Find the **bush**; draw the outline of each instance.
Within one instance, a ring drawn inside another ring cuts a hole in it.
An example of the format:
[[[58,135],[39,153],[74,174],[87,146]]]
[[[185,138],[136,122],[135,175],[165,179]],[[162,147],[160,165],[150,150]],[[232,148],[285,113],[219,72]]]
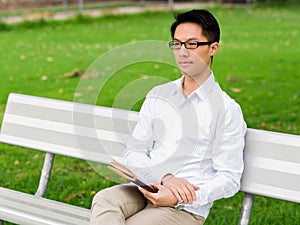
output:
[[[0,21],[0,32],[7,31],[11,30],[11,26],[10,26],[5,23]]]

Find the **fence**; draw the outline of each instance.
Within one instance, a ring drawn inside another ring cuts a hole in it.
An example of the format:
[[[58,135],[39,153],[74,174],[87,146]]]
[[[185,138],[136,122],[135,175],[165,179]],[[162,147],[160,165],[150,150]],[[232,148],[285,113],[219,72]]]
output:
[[[68,10],[69,6],[79,5],[78,6],[78,11],[83,12],[85,4],[91,4],[108,3],[112,3],[116,4],[116,1],[112,0],[0,0],[0,9],[3,10],[7,10],[24,9],[33,8],[54,7],[58,7],[63,6],[64,10]],[[156,4],[158,2],[162,3],[167,2],[170,8],[172,8],[174,3],[174,0],[161,0],[159,1],[155,0]],[[132,3],[136,3],[142,6],[145,6],[148,1],[144,0],[132,0]],[[118,1],[118,3],[126,2],[128,3],[130,2],[125,0],[123,1]],[[151,0],[148,2],[155,2]]]

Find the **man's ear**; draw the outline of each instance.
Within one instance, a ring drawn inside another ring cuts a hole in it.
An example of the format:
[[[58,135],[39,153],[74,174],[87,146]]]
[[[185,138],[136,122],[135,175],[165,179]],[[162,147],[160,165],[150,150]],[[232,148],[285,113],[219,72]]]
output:
[[[219,48],[219,43],[217,42],[215,42],[210,45],[210,49],[211,53],[210,52],[211,55],[209,56],[214,56],[217,52]]]

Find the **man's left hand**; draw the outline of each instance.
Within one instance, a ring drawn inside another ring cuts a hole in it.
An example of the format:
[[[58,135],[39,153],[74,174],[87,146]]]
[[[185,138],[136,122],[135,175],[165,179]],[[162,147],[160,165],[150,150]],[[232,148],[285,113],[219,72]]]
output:
[[[158,191],[157,193],[153,193],[148,191],[145,189],[140,187],[139,189],[148,200],[151,201],[154,206],[154,207],[165,206],[171,206],[169,207],[175,206],[178,202],[178,200],[174,195],[170,189],[159,184],[151,184],[154,186],[158,189]]]

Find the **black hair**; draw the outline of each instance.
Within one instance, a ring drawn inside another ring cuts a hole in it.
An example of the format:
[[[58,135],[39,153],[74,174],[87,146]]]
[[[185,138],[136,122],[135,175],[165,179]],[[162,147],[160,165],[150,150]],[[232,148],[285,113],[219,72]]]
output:
[[[174,38],[174,34],[176,29],[178,25],[186,22],[190,22],[198,24],[202,29],[202,35],[206,37],[207,38],[209,42],[219,42],[220,38],[220,30],[219,25],[216,19],[209,11],[201,9],[202,10],[194,10],[196,9],[182,13],[175,13],[174,17],[176,21],[172,24],[171,29],[171,35],[173,40]]]

